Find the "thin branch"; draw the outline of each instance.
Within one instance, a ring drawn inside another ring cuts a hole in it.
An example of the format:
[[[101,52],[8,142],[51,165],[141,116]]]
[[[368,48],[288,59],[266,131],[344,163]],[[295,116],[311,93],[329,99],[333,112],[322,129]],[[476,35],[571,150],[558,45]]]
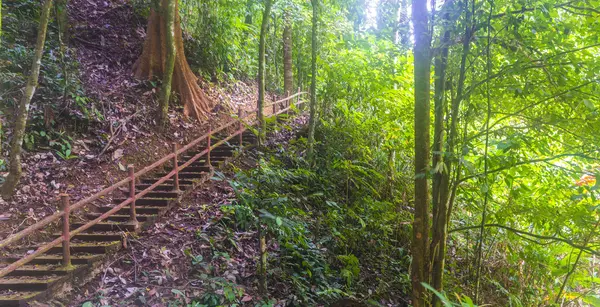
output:
[[[509,165],[490,170],[487,172],[488,174],[500,172],[514,167],[528,164],[532,164],[542,162],[546,162],[558,159],[564,157],[578,157],[593,160],[600,161],[600,159],[594,157],[588,156],[582,153],[565,153],[549,157],[529,160],[525,161],[521,161],[514,164]],[[480,173],[472,175],[466,176],[460,179],[456,184],[459,184],[468,180],[482,176],[483,174]]]
[[[514,234],[524,235],[536,238],[542,240],[549,240],[557,242],[561,242],[569,245],[574,248],[581,250],[594,255],[600,256],[600,251],[596,251],[590,248],[585,246],[579,245],[570,240],[558,237],[552,236],[541,235],[528,232],[520,230],[504,225],[491,223],[492,224],[485,224],[484,227],[494,227],[503,229],[516,233]],[[479,229],[482,225],[476,225],[472,226],[469,226],[457,228],[450,230],[449,233],[457,232],[467,230],[475,229]],[[538,244],[543,244],[539,242],[535,242]]]

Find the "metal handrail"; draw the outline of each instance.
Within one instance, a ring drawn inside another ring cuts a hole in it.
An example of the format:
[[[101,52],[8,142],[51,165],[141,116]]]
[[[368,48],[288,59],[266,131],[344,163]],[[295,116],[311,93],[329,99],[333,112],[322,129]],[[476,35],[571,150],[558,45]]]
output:
[[[174,163],[173,170],[145,189],[137,193],[135,191],[135,183],[129,185],[133,189],[129,198],[114,207],[100,216],[74,230],[69,231],[68,218],[63,218],[63,235],[48,243],[41,246],[32,253],[5,267],[0,270],[0,278],[5,276],[55,247],[63,242],[63,266],[71,267],[70,258],[69,241],[74,236],[92,227],[126,206],[131,204],[131,221],[137,226],[137,221],[135,217],[135,201],[153,190],[159,185],[165,182],[174,176],[178,177],[179,171],[190,165],[204,155],[210,156],[210,151],[239,135],[241,144],[241,135],[247,129],[240,123],[246,123],[242,120],[255,113],[258,108],[242,116],[239,108],[237,118],[232,116],[233,120],[213,130],[209,128],[209,132],[197,138],[182,148],[177,149],[177,145],[173,152],[137,172],[133,173],[133,166],[130,166],[130,176],[91,196],[79,201],[71,206],[67,194],[60,195],[63,202],[63,210],[55,213],[30,226],[23,230],[0,241],[0,248],[4,248],[17,241],[27,236],[64,216],[65,212],[70,213],[92,202],[126,184],[131,183],[141,176],[172,159],[176,162],[176,157],[205,140],[208,140],[208,147],[180,166]],[[212,135],[230,127],[238,122],[238,129],[227,137],[214,144],[209,143]],[[264,107],[290,100],[295,97],[305,93],[304,91],[298,93]],[[291,105],[270,115],[275,116],[288,111],[293,107]],[[304,103],[299,101],[296,105]]]

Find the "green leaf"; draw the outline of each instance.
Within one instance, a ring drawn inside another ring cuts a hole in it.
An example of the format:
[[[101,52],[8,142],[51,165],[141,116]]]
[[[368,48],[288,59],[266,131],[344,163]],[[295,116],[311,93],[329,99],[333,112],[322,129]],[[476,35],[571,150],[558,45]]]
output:
[[[82,307],[94,307],[94,304],[92,302],[88,301],[84,303],[83,302]]]
[[[420,283],[427,289],[431,291],[441,300],[445,307],[453,307],[454,305],[452,303],[446,296],[432,288],[431,286],[426,283],[422,283],[424,282]]]
[[[595,105],[592,101],[585,99],[584,98],[583,102],[586,107],[592,111],[595,111],[596,109]]]

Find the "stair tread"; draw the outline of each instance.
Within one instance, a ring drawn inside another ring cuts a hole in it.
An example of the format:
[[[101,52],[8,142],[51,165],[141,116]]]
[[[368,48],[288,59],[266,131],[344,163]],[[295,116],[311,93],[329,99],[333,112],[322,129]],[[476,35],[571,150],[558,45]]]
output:
[[[79,260],[87,263],[96,261],[104,257],[104,254],[79,253],[71,253],[71,261],[75,261]],[[56,261],[60,262],[64,259],[62,255],[54,254],[45,254],[35,258],[32,262],[37,260],[40,261]],[[13,255],[7,256],[2,258],[2,261],[13,263],[23,258],[23,255]]]
[[[46,291],[28,291],[8,290],[0,290],[0,302],[7,301],[21,300],[25,300],[36,297],[37,296],[45,292]]]
[[[148,217],[158,217],[158,215],[156,214],[142,214],[136,213],[136,217],[141,217],[139,216]],[[110,215],[110,217],[115,217],[126,218],[130,217],[130,215],[122,214],[112,214],[114,215]],[[104,213],[88,213],[88,215],[92,216],[100,216]],[[148,208],[147,206],[146,208]],[[158,206],[157,208],[159,208]],[[118,234],[117,232],[116,234]]]
[[[15,270],[15,271],[36,270],[44,271],[42,270],[63,272],[70,271],[74,268],[78,268],[80,267],[87,266],[82,264],[75,265],[74,264],[72,269],[68,269],[59,264],[27,264],[22,266]],[[4,267],[9,265],[9,263],[0,263],[0,268]]]
[[[63,275],[46,275],[44,276],[37,276],[33,277],[29,276],[11,276],[0,278],[0,285],[19,284],[38,284],[51,283],[62,279],[67,277]]]
[[[83,242],[71,241],[70,246],[71,248],[75,247],[100,246],[105,246],[107,247],[117,245],[121,243],[120,241],[97,242]],[[31,248],[37,248],[40,246],[35,246]],[[59,248],[63,245],[58,245]],[[75,240],[79,240],[77,239],[72,239]]]

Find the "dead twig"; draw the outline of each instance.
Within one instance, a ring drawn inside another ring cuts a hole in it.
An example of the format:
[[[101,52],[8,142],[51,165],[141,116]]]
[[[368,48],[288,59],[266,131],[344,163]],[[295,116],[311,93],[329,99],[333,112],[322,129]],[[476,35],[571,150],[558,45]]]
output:
[[[97,158],[101,157],[109,147],[117,136],[119,135],[122,130],[123,126],[128,122],[140,112],[140,109],[133,114],[121,120],[119,125],[115,131],[113,133],[112,128],[112,124],[110,125],[111,133],[111,137],[110,137],[108,142],[98,155],[95,157]]]

